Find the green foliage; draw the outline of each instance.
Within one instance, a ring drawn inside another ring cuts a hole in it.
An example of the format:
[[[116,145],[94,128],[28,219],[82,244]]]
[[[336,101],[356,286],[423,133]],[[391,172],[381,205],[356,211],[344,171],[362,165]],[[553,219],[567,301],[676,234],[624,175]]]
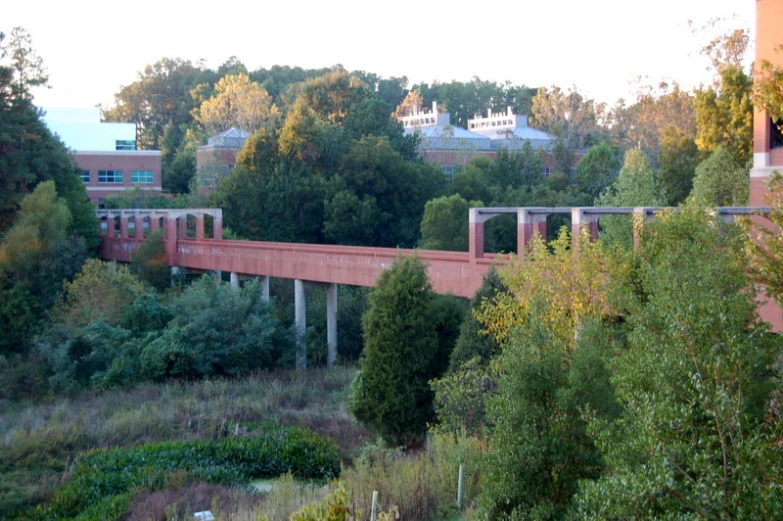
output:
[[[429,382],[435,395],[434,403],[438,424],[433,427],[433,431],[452,434],[464,432],[470,435],[480,435],[487,426],[486,411],[486,401],[496,388],[498,376],[496,366],[481,364],[480,358],[476,357],[461,364],[457,369],[451,370],[445,375],[440,378]]]
[[[430,318],[433,295],[425,267],[417,257],[409,257],[396,260],[390,269],[383,272],[369,298],[369,307],[363,318],[365,345],[361,360],[361,371],[356,381],[350,406],[355,417],[394,447],[422,440],[428,422],[433,420],[432,395],[428,382],[432,376],[432,366],[438,350],[437,332]]]
[[[663,136],[659,158],[660,168],[660,179],[663,190],[667,197],[667,204],[673,206],[678,205],[684,201],[691,192],[696,169],[699,163],[701,155],[695,142],[692,138],[672,130],[668,130]]]
[[[0,306],[0,352],[24,352],[32,332],[55,302],[64,280],[69,281],[79,271],[87,253],[84,240],[78,236],[67,236],[72,221],[70,212],[65,201],[57,196],[54,182],[48,181],[39,184],[34,191],[23,199],[17,219],[3,237],[0,246],[0,296],[3,302]]]
[[[130,269],[141,280],[147,283],[159,291],[165,290],[171,283],[171,271],[169,266],[165,259],[165,249],[163,241],[163,230],[155,230],[146,237],[144,241],[133,253]]]
[[[421,236],[420,247],[424,249],[439,250],[468,251],[468,219],[469,203],[458,194],[448,196],[444,196],[428,201],[425,206],[424,213],[421,223]],[[482,201],[472,201],[470,206],[483,206]]]
[[[90,258],[84,265],[81,271],[72,282],[65,283],[63,287],[64,295],[54,308],[54,316],[57,321],[71,327],[84,327],[102,318],[110,326],[118,325],[126,308],[133,300],[144,292],[144,286],[127,267]]]
[[[431,165],[406,161],[391,145],[387,137],[367,136],[354,143],[342,158],[340,171],[331,183],[330,194],[325,202],[324,234],[328,239],[343,244],[361,244],[367,246],[412,246],[416,241],[425,203],[439,191],[443,181],[442,175]]]
[[[278,339],[280,335],[268,304],[263,302],[259,283],[253,280],[237,292],[228,284],[215,282],[211,276],[203,276],[183,291],[182,295],[171,302],[170,308],[173,318],[163,333],[143,347],[141,354],[141,367],[146,378],[158,380],[169,377],[187,378],[217,375],[235,375],[260,368],[269,368],[280,354],[276,350],[279,346]]]
[[[769,220],[774,224],[775,228],[769,229],[766,222],[756,223],[744,222],[743,226],[749,232],[749,237],[756,237],[748,241],[747,247],[750,258],[750,271],[754,281],[764,286],[766,294],[779,303],[783,302],[783,234],[778,233],[783,227],[783,175],[774,171],[769,180],[766,202],[770,206]]]
[[[719,77],[718,85],[697,91],[694,105],[696,113],[697,131],[696,142],[700,150],[713,152],[719,147],[726,148],[737,164],[745,164],[752,156],[753,124],[753,79],[743,71],[740,65],[726,64],[720,66],[718,73]]]
[[[267,425],[262,433],[216,441],[167,442],[146,444],[126,449],[94,450],[80,457],[67,482],[55,491],[51,503],[30,515],[30,519],[45,519],[80,516],[79,519],[98,519],[97,514],[114,516],[99,519],[120,519],[125,512],[121,507],[127,508],[127,493],[141,489],[155,490],[162,488],[167,477],[174,473],[183,473],[188,480],[230,484],[246,482],[253,478],[274,477],[290,472],[303,478],[334,478],[340,473],[336,444],[305,429]]]
[[[433,376],[439,376],[445,372],[448,367],[451,356],[460,334],[460,328],[467,311],[467,300],[453,295],[443,295],[435,294],[433,298],[429,315],[431,320],[435,327],[438,339],[438,349],[433,361],[432,372]]]
[[[666,204],[666,196],[656,173],[652,167],[648,156],[641,148],[637,147],[626,152],[623,166],[614,184],[605,192],[601,195],[597,202],[599,206],[633,207],[638,206],[661,206]],[[626,216],[608,216],[601,220],[602,231],[601,236],[605,242],[619,244],[628,248],[632,245],[633,237],[633,226],[631,218]]]
[[[779,449],[778,418],[771,393],[770,363],[779,350],[779,341],[769,336],[757,317],[754,292],[745,274],[744,237],[739,229],[721,222],[695,207],[687,207],[678,214],[665,214],[645,227],[640,247],[632,300],[625,315],[629,329],[627,349],[611,363],[612,383],[623,410],[616,420],[592,418],[590,429],[607,465],[600,480],[582,482],[577,500],[579,517],[589,519],[774,519],[781,516]]]
[[[581,189],[595,198],[599,196],[603,191],[615,181],[620,167],[617,153],[607,141],[602,142],[589,148],[587,152],[581,159],[577,165],[576,169],[577,171],[576,180]]]
[[[498,361],[502,370],[495,393],[488,399],[488,418],[491,425],[491,447],[487,459],[487,475],[480,499],[481,508],[491,519],[562,519],[568,510],[580,479],[599,477],[602,467],[602,456],[588,434],[587,425],[579,412],[585,407],[600,417],[612,416],[617,410],[606,366],[614,353],[610,340],[611,334],[600,322],[588,321],[582,325],[576,348],[571,352],[538,316],[534,315],[523,324],[517,338],[505,347]]]
[[[754,102],[761,108],[769,113],[770,117],[780,125],[783,120],[783,69],[764,59],[760,65],[759,74],[754,79]]]
[[[747,168],[736,162],[728,149],[719,146],[710,156],[700,163],[696,169],[691,196],[697,203],[709,206],[741,206],[748,204],[749,194],[749,174]]]
[[[493,266],[484,277],[480,286],[470,303],[470,310],[466,313],[461,325],[459,336],[449,361],[449,372],[456,372],[461,365],[477,357],[479,365],[487,365],[491,359],[500,353],[501,348],[494,336],[486,333],[485,328],[477,318],[475,314],[485,303],[495,300],[499,293],[507,292],[508,290]]]

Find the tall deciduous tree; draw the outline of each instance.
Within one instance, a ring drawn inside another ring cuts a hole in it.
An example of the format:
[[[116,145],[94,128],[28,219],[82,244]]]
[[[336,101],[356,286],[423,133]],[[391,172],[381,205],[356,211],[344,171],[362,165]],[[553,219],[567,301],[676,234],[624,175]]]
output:
[[[532,108],[533,124],[564,141],[569,150],[585,147],[589,143],[589,138],[597,133],[597,126],[594,100],[586,99],[574,88],[566,92],[556,86],[549,88],[540,88],[532,101]]]
[[[420,246],[424,249],[459,251],[468,251],[468,218],[469,206],[483,206],[483,202],[475,201],[470,204],[459,195],[455,194],[451,196],[444,196],[428,201],[425,206],[423,218],[421,222],[421,237]]]
[[[620,167],[617,152],[605,141],[602,142],[591,147],[585,155],[579,162],[576,167],[577,173],[576,180],[582,190],[594,197],[596,197],[615,181]]]
[[[204,101],[198,109],[198,120],[206,129],[209,135],[222,132],[234,127],[252,133],[263,127],[271,128],[275,126],[277,116],[279,112],[272,102],[272,98],[261,85],[251,81],[247,74],[240,74],[223,76],[215,86],[215,95]]]
[[[57,196],[54,182],[48,181],[39,184],[34,191],[23,199],[18,218],[3,237],[0,247],[0,304],[0,353],[8,351],[25,352],[30,333],[45,316],[46,312],[55,302],[64,280],[71,280],[79,270],[87,255],[84,240],[76,236],[69,236],[69,229],[72,218],[66,202]]]
[[[702,155],[699,151],[693,137],[681,133],[675,129],[670,127],[664,134],[661,144],[661,151],[659,156],[660,172],[660,181],[667,198],[667,204],[675,206],[685,200],[692,190],[694,175]]]
[[[415,256],[396,260],[391,268],[383,272],[369,298],[369,307],[363,319],[365,345],[360,362],[361,371],[354,385],[351,410],[355,417],[391,445],[406,445],[423,439],[428,423],[433,420],[432,392],[428,382],[434,376],[432,364],[438,349],[438,340],[434,324],[430,318],[433,294],[425,266]]]
[[[748,169],[738,163],[728,149],[720,147],[706,159],[700,163],[696,169],[691,196],[697,203],[713,206],[740,206],[747,205],[749,197],[749,176]]]
[[[736,162],[743,165],[748,162],[752,154],[753,122],[753,82],[751,77],[743,71],[741,67],[727,64],[722,66],[719,71],[719,85],[702,89],[697,92],[695,104],[697,127],[696,143],[701,150],[712,151],[721,146],[728,150]]]
[[[639,146],[626,152],[623,166],[614,184],[605,192],[601,195],[597,202],[599,206],[631,207],[636,206],[662,206],[666,204],[666,196],[659,181],[657,173],[651,166],[649,157]],[[608,216],[601,219],[602,233],[602,238],[607,241],[614,242],[630,247],[633,239],[633,228],[631,218],[624,216]]]
[[[754,291],[746,275],[745,238],[740,230],[706,214],[701,208],[692,207],[660,217],[645,226],[637,253],[639,261],[625,326],[629,331],[626,348],[611,364],[613,386],[623,410],[615,421],[593,419],[591,427],[607,468],[596,482],[583,481],[577,502],[580,519],[777,519],[783,516],[780,483],[779,446],[779,417],[776,394],[771,394],[770,363],[779,351],[779,344],[758,321]]]

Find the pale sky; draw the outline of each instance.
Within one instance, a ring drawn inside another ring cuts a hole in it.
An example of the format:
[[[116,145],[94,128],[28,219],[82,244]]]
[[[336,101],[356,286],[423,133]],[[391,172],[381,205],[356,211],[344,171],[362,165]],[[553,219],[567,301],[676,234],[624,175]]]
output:
[[[612,104],[620,97],[631,99],[640,75],[646,83],[656,84],[661,80],[677,80],[685,90],[710,81],[706,59],[697,53],[707,36],[695,37],[687,25],[690,18],[699,26],[716,16],[731,19],[725,27],[748,28],[755,34],[755,0],[569,0],[509,1],[425,0],[389,3],[350,0],[224,1],[138,0],[120,3],[91,0],[28,0],[24,2],[5,2],[0,17],[0,30],[7,33],[17,25],[31,33],[34,46],[48,68],[52,89],[36,92],[36,105],[76,107],[113,104],[113,94],[136,79],[139,70],[163,57],[180,57],[215,68],[234,55],[251,70],[278,64],[318,69],[340,63],[348,70],[366,70],[386,77],[407,75],[409,83],[480,79],[538,87],[556,85],[565,88],[575,85],[589,97]]]

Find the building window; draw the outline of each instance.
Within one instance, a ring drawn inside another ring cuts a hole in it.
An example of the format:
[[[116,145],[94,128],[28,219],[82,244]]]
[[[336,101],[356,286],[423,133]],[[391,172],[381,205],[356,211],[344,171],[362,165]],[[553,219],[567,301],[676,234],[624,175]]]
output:
[[[147,170],[132,170],[131,173],[131,183],[153,183],[153,171]]]
[[[98,183],[123,183],[123,172],[118,170],[99,170],[98,175]]]
[[[549,176],[551,172],[551,170],[549,166],[546,166],[542,168],[542,174],[545,176]]]
[[[449,182],[453,182],[454,171],[454,167],[452,166],[444,166],[443,168],[444,174],[446,178]]]
[[[82,182],[87,183],[91,182],[90,181],[90,171],[88,170],[83,170],[79,175]]]
[[[115,140],[115,146],[117,151],[130,150],[136,150],[136,145],[135,140]]]

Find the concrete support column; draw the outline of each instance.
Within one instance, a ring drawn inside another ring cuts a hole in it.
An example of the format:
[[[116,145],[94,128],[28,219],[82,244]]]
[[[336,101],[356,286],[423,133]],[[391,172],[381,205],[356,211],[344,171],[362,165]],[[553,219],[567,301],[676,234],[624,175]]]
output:
[[[149,227],[151,233],[152,232],[159,229],[160,227],[160,217],[156,215],[152,215],[151,217],[150,215],[150,223]]]
[[[187,215],[182,215],[177,219],[178,225],[178,239],[187,239]]]
[[[332,368],[337,358],[337,283],[330,283],[327,289],[327,344],[328,348],[327,355],[327,368]]]
[[[145,238],[144,229],[144,216],[136,214],[134,218],[134,237],[137,239],[142,240]]]
[[[120,237],[124,239],[129,238],[128,221],[128,216],[124,214],[120,214]]]
[[[239,291],[240,287],[240,283],[239,274],[235,272],[231,272],[230,275],[230,282],[232,289]]]
[[[165,242],[166,262],[173,267],[177,266],[177,249],[178,245],[177,230],[177,218],[164,218],[164,232]]]
[[[295,287],[295,315],[296,337],[296,368],[302,370],[306,369],[307,360],[307,356],[305,340],[306,326],[306,305],[304,281],[297,279],[294,281]]]
[[[574,252],[578,251],[578,240],[583,227],[587,227],[591,240],[595,242],[598,238],[598,215],[591,215],[586,213],[586,208],[572,208],[572,226],[571,230],[572,236],[572,249]]]
[[[469,210],[469,256],[471,264],[475,264],[476,259],[484,257],[484,222],[482,221],[477,209],[474,208]]]
[[[267,303],[270,301],[270,278],[267,276],[261,278],[262,300]]]
[[[181,268],[177,266],[171,266],[170,271],[171,269],[171,286],[174,286],[179,278],[183,272],[182,268]]]
[[[517,212],[518,229],[517,246],[518,257],[522,258],[528,244],[533,237],[537,234],[546,242],[546,234],[547,214],[541,214],[531,213],[527,208],[520,208]]]
[[[204,215],[200,216],[195,216],[195,240],[204,240]]]
[[[216,240],[222,240],[223,236],[222,231],[222,217],[213,217],[213,238]]]

